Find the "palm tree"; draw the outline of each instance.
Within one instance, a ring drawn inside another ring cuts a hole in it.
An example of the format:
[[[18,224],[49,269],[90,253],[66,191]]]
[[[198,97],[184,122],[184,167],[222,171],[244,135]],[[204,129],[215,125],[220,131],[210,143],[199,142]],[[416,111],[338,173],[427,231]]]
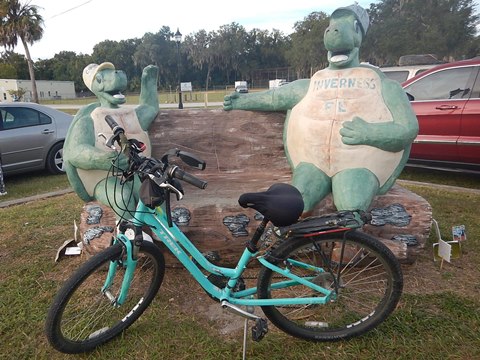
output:
[[[29,3],[22,4],[17,0],[0,0],[0,45],[8,49],[14,49],[17,43],[19,37],[24,47],[32,86],[33,101],[38,103],[38,97],[33,64],[28,46],[41,39],[43,35],[43,18],[38,12],[38,7]]]

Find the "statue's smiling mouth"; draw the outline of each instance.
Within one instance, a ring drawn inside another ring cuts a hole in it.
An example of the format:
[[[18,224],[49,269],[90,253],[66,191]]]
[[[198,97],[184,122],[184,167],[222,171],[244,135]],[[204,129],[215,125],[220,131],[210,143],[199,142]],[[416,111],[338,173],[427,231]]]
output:
[[[346,50],[344,51],[331,51],[331,53],[330,62],[335,63],[346,61],[349,59],[350,51]]]
[[[116,90],[117,91],[107,91],[106,93],[113,97],[117,99],[123,99],[125,98],[125,94],[124,96],[120,91]]]

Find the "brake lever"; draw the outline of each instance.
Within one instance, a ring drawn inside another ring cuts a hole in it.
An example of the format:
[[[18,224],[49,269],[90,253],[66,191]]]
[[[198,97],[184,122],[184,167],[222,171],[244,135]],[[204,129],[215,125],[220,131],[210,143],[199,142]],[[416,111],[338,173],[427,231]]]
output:
[[[177,188],[172,185],[168,183],[164,183],[160,185],[160,187],[165,188],[166,188],[170,191],[174,193],[176,196],[177,201],[181,201],[179,200],[183,199],[183,195]]]
[[[107,139],[106,135],[103,133],[98,133],[97,137],[102,138],[105,140],[105,146],[113,150],[117,151],[117,149],[114,145],[115,140],[116,142],[116,137],[115,135],[111,136],[107,141]]]
[[[177,201],[179,201],[183,198],[183,194],[176,188],[172,185],[165,181],[162,182],[162,180],[158,178],[151,174],[148,174],[149,177],[160,187],[172,192],[176,195]]]

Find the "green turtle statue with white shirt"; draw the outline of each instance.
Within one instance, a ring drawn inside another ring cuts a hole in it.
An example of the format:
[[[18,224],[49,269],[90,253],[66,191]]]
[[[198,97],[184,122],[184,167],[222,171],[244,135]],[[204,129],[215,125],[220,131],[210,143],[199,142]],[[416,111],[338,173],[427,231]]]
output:
[[[377,68],[359,61],[359,49],[369,25],[369,14],[357,4],[336,9],[332,14],[329,25],[324,34],[324,43],[328,53],[328,67],[315,73],[310,79],[297,80],[281,87],[257,93],[243,94],[235,93],[225,97],[224,110],[237,109],[267,111],[287,111],[284,129],[284,145],[287,158],[292,169],[292,182],[302,193],[305,204],[305,215],[309,214],[323,198],[332,193],[335,206],[339,210],[367,210],[376,195],[385,194],[391,187],[401,172],[408,158],[411,145],[418,132],[418,122],[404,91],[398,83],[385,77]]]
[[[138,198],[140,181],[130,182],[120,185],[120,179],[115,176],[107,176],[113,160],[119,154],[105,145],[105,138],[97,136],[101,133],[108,139],[112,135],[112,131],[104,119],[108,115],[112,116],[125,131],[126,138],[134,138],[144,143],[147,147],[143,153],[146,157],[151,155],[151,147],[147,130],[158,114],[159,108],[157,89],[158,67],[151,65],[147,66],[142,72],[140,97],[138,106],[121,106],[126,100],[123,94],[127,87],[127,78],[124,72],[116,69],[112,63],[105,62],[101,64],[90,64],[83,70],[83,79],[87,87],[96,95],[98,102],[92,103],[81,108],[76,114],[67,134],[63,150],[64,163],[69,181],[75,191],[81,199],[87,202],[96,200],[105,205],[113,208],[117,215],[126,211],[134,211]],[[124,169],[127,165],[127,159],[124,154],[120,154],[120,158],[116,165]]]

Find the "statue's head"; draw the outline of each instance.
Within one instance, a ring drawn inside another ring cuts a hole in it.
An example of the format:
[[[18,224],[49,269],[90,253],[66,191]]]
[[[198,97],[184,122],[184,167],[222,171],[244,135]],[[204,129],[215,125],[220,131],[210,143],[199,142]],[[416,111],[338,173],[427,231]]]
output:
[[[109,62],[105,62],[99,65],[97,64],[88,64],[83,71],[83,80],[88,89],[94,93],[103,105],[108,104],[111,106],[115,107],[126,102],[125,97],[122,93],[127,89],[127,78],[125,72],[120,70],[116,70],[113,64]]]
[[[359,66],[359,49],[362,41],[369,27],[369,17],[367,11],[357,4],[345,7],[341,7],[337,9],[331,14],[329,27],[325,30],[324,41],[325,46],[328,51],[328,60],[331,68],[345,68]]]

